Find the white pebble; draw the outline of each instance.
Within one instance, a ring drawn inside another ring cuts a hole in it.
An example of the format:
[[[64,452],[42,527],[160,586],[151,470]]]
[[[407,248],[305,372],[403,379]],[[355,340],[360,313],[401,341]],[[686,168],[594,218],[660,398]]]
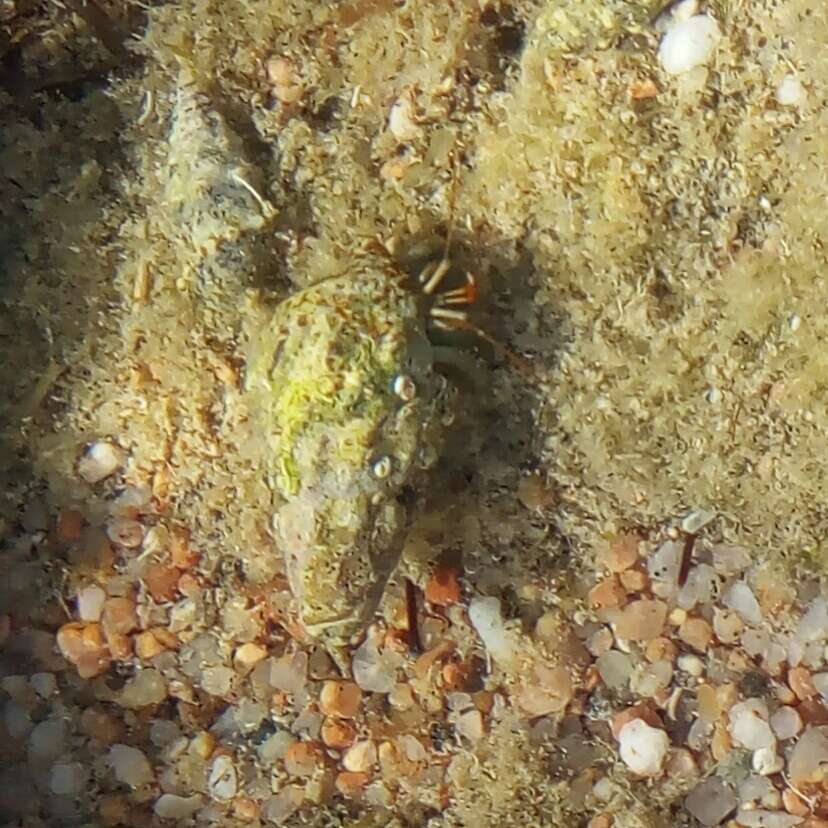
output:
[[[736,704],[729,710],[729,728],[731,735],[736,743],[750,750],[757,750],[761,748],[776,748],[776,739],[768,721],[768,711],[765,703],[757,699],[750,699]]]
[[[794,785],[823,780],[825,767],[828,761],[828,728],[822,727],[810,727],[805,730],[796,743],[788,759],[788,775]]]
[[[828,673],[824,672],[820,673],[816,673],[812,675],[812,680],[815,687],[823,699],[828,699]]]
[[[99,585],[94,584],[83,587],[78,593],[77,598],[78,613],[81,621],[88,622],[97,622],[100,620],[103,606],[107,596],[105,591]]]
[[[804,644],[811,641],[824,641],[828,635],[828,603],[822,598],[816,598],[810,605],[797,626],[796,639]]]
[[[225,801],[233,798],[237,791],[237,773],[231,757],[224,754],[219,756],[213,761],[208,780],[208,788],[211,795],[216,799]]]
[[[492,658],[503,668],[508,669],[514,666],[518,648],[518,635],[516,631],[506,628],[502,618],[499,599],[492,597],[477,597],[471,600],[468,613],[470,620]]]
[[[345,770],[352,772],[365,772],[371,769],[377,760],[377,750],[375,744],[372,740],[363,740],[355,743],[345,752],[342,758],[342,763]]]
[[[686,810],[704,826],[717,826],[730,814],[737,804],[737,799],[729,785],[722,778],[715,776],[711,777],[699,783],[687,796],[684,803]]]
[[[40,672],[32,675],[30,679],[31,684],[35,691],[41,698],[46,699],[54,695],[57,690],[57,682],[54,674],[47,672]]]
[[[154,781],[154,775],[150,763],[144,754],[137,748],[123,744],[114,744],[110,749],[108,757],[109,765],[113,770],[118,781],[134,788],[142,787]]]
[[[784,106],[797,106],[802,102],[804,95],[804,90],[801,83],[797,77],[792,74],[787,74],[779,84],[776,91],[776,98],[779,103]]]
[[[670,74],[681,74],[705,63],[709,58],[721,37],[721,33],[717,21],[706,15],[696,15],[679,22],[672,26],[663,37],[658,54],[663,69]]]
[[[681,521],[681,527],[683,531],[689,534],[696,534],[705,526],[715,518],[716,514],[715,512],[702,509],[695,509],[688,513]]]
[[[738,824],[747,828],[791,828],[802,823],[805,819],[778,811],[774,811],[755,809],[740,809],[737,814],[735,819]]]
[[[54,795],[76,796],[83,790],[88,778],[87,771],[81,763],[77,762],[59,763],[52,766],[50,776],[50,790]]]
[[[787,706],[781,706],[771,715],[770,720],[771,727],[774,733],[779,740],[784,740],[792,738],[797,735],[802,730],[803,724],[800,714],[795,708]]]
[[[640,719],[633,719],[622,728],[619,734],[619,753],[622,760],[634,773],[643,776],[656,776],[660,774],[670,745],[668,736],[663,730],[652,727]]]
[[[704,662],[698,656],[691,654],[681,654],[677,660],[677,665],[680,670],[694,677],[700,677],[705,670]]]
[[[414,98],[411,90],[405,90],[396,100],[392,106],[389,115],[389,129],[396,139],[401,142],[407,142],[413,140],[421,133],[416,121]]]
[[[124,460],[124,453],[119,447],[108,441],[98,441],[89,446],[85,453],[81,458],[78,465],[78,471],[80,475],[87,483],[94,484],[110,476],[121,466]]]
[[[760,624],[762,620],[761,608],[750,587],[744,581],[738,581],[731,585],[722,600],[726,606],[736,612],[746,623],[756,625]]]
[[[154,805],[154,812],[159,818],[166,819],[185,820],[195,814],[202,807],[202,797],[198,794],[187,797],[166,793],[160,796]]]
[[[763,776],[767,776],[778,772],[782,770],[784,766],[784,760],[771,748],[760,748],[755,750],[752,756],[752,766],[754,771]]]
[[[355,683],[365,692],[390,693],[396,683],[396,674],[401,662],[400,656],[387,648],[382,651],[378,647],[375,639],[369,635],[356,651],[352,659],[352,668]]]

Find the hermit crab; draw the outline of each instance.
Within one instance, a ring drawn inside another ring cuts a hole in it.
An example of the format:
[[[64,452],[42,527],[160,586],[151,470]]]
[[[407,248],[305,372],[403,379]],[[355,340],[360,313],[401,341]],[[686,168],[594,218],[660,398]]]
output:
[[[461,286],[440,291],[451,268],[446,257],[426,266],[414,281],[386,255],[373,251],[360,254],[347,271],[294,294],[278,306],[252,344],[246,383],[255,420],[267,441],[267,472],[273,497],[273,532],[285,559],[287,575],[303,624],[311,635],[338,647],[369,623],[401,554],[407,522],[407,506],[438,458],[455,414],[456,390],[435,367],[435,352],[427,331],[434,325],[443,328],[467,325],[464,306],[475,300],[475,282],[469,275]]]

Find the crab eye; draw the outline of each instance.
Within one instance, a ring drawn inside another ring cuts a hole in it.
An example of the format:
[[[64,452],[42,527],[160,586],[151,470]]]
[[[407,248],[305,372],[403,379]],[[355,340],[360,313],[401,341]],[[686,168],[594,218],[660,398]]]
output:
[[[375,477],[379,479],[384,479],[388,477],[392,468],[391,458],[386,455],[375,461],[372,467],[372,471]]]
[[[416,385],[411,377],[405,374],[400,374],[395,377],[392,387],[394,394],[407,403],[416,397],[417,391]]]

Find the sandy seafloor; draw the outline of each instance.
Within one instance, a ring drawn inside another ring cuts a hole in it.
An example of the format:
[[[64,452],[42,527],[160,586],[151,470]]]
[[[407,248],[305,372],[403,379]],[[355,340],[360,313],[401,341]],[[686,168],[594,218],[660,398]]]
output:
[[[619,758],[609,721],[651,694],[657,714],[677,687],[697,720],[700,684],[723,688],[729,704],[761,696],[769,717],[777,707],[819,702],[816,693],[790,699],[791,670],[824,668],[821,629],[804,662],[789,651],[800,615],[823,594],[828,480],[827,89],[828,11],[811,0],[725,0],[702,9],[718,21],[723,37],[705,64],[677,76],[662,71],[651,5],[633,0],[442,1],[228,0],[92,6],[12,0],[0,7],[0,440],[0,663],[1,814],[7,826],[202,824],[659,826],[698,825],[684,798],[703,778],[721,777],[734,801],[721,820],[733,819],[752,767],[750,749],[735,736],[722,698],[710,724],[721,743],[686,746],[686,735],[670,729],[672,770],[636,777]],[[402,563],[385,596],[376,633],[391,653],[403,618],[403,574],[425,589],[440,571],[458,579],[462,594],[423,606],[426,647],[440,648],[431,670],[398,648],[394,695],[367,691],[349,727],[375,760],[341,780],[345,752],[322,739],[322,688],[335,673],[311,640],[300,636],[270,522],[266,440],[253,425],[243,385],[249,342],[281,298],[347,269],[356,251],[379,241],[403,269],[442,254],[447,240],[457,268],[475,273],[480,292],[470,317],[493,341],[456,331],[439,337],[461,395],[453,436],[416,505]],[[654,637],[693,653],[679,610],[710,624],[737,580],[760,598],[759,642],[715,634],[701,650],[702,675],[671,673],[665,686],[624,682],[607,690],[592,658],[609,646],[641,663],[671,661],[645,644]],[[695,509],[713,513],[696,540],[695,559],[715,571],[720,549],[741,549],[748,557],[688,607],[659,585],[647,557],[671,538],[682,544],[681,518]],[[789,766],[752,806],[824,826],[819,772],[797,784],[808,813],[790,812]],[[470,600],[494,595],[509,625],[514,655],[494,659],[467,621]],[[638,600],[662,601],[670,615],[664,630],[616,642],[622,609]],[[261,648],[263,663],[308,653],[291,693],[239,664],[243,644]],[[79,617],[79,597],[92,586],[134,608],[134,619],[119,626]],[[124,460],[107,479],[89,484],[79,472],[79,458],[97,440],[119,446]],[[99,649],[100,673],[80,677],[54,643],[61,628]],[[118,771],[113,744],[140,750],[138,783]],[[641,558],[608,575],[607,555],[632,537]],[[191,803],[191,814],[163,822],[156,806],[162,793]],[[153,677],[147,703],[123,697],[141,674]],[[214,766],[231,756],[233,787],[217,790]],[[791,76],[802,86],[798,101],[781,104],[777,90]],[[810,708],[799,712],[808,730],[828,723]],[[608,576],[609,604],[589,591]],[[234,726],[215,722],[247,701]],[[571,672],[571,688],[548,676],[562,667]],[[561,740],[591,748],[574,758]],[[796,739],[778,746],[786,762]],[[759,694],[744,677],[765,681]]]

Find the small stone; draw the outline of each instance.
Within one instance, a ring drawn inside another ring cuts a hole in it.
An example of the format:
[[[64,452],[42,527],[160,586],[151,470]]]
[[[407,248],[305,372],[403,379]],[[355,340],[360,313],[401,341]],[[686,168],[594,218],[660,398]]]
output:
[[[815,674],[810,678],[815,689],[823,699],[828,699],[828,673],[819,673]]]
[[[224,665],[216,665],[203,669],[201,675],[201,686],[203,690],[213,696],[224,697],[230,694],[237,676],[235,671],[231,668]]]
[[[750,699],[733,705],[728,712],[730,733],[737,744],[750,750],[757,750],[761,748],[775,749],[776,739],[768,722],[768,711],[765,703],[757,699]]]
[[[738,642],[744,629],[744,624],[735,611],[723,610],[718,607],[714,608],[713,623],[713,630],[717,637],[722,643],[729,644],[734,644]]]
[[[85,679],[92,678],[103,673],[108,669],[111,660],[109,650],[104,640],[100,624],[85,624],[70,623],[62,626],[58,631],[56,639],[59,650],[64,657],[76,667],[79,676]]]
[[[828,727],[808,727],[796,742],[788,760],[788,773],[792,784],[796,786],[809,783],[821,783],[828,775]]]
[[[101,481],[116,472],[123,464],[125,455],[122,449],[108,441],[99,441],[90,445],[78,463],[78,474],[88,483],[93,484]]]
[[[788,671],[788,683],[790,687],[799,699],[803,700],[811,698],[817,694],[817,689],[812,679],[810,671],[804,667],[794,667]]]
[[[344,718],[354,718],[359,710],[362,698],[362,691],[355,683],[344,681],[325,681],[320,696],[320,708],[325,715],[334,715]]]
[[[663,729],[663,723],[650,702],[641,702],[613,715],[610,724],[612,736],[616,739],[619,739],[620,733],[624,726],[635,719],[641,719],[652,727],[659,729]]]
[[[782,80],[777,87],[776,92],[776,98],[779,103],[784,106],[796,106],[802,103],[804,99],[804,90],[802,85],[798,78],[792,74],[788,74]]]
[[[356,737],[356,731],[353,725],[349,721],[329,716],[323,722],[321,730],[321,738],[323,742],[327,747],[338,750],[342,750],[347,748],[352,745]]]
[[[601,581],[592,588],[589,593],[588,598],[590,605],[599,609],[614,609],[623,606],[626,602],[626,593],[615,575],[606,578]]]
[[[714,512],[702,509],[697,509],[688,513],[681,521],[681,527],[682,531],[688,534],[696,534],[716,517],[716,513]]]
[[[103,606],[102,615],[102,627],[107,635],[116,634],[127,634],[133,631],[138,625],[135,602],[131,598],[114,597],[106,600]]]
[[[611,689],[620,689],[628,684],[633,669],[633,662],[629,655],[612,649],[598,658],[596,664],[601,680]]]
[[[616,633],[619,638],[634,641],[641,641],[650,640],[661,636],[666,618],[667,612],[666,604],[660,600],[641,599],[631,603],[620,613],[616,626]]]
[[[286,770],[290,775],[303,777],[312,775],[319,765],[321,758],[319,750],[317,746],[309,742],[303,742],[299,741],[291,744],[286,753],[284,758]]]
[[[267,800],[263,805],[262,813],[266,820],[278,825],[284,824],[301,806],[304,799],[304,793],[301,787],[294,785],[286,785],[276,795]]]
[[[370,780],[370,774],[363,772],[346,772],[338,773],[335,783],[336,790],[344,797],[350,799],[358,798],[363,792]]]
[[[134,641],[135,653],[138,658],[144,661],[149,661],[167,650],[166,648],[151,631],[145,631],[135,636]]]
[[[403,711],[410,709],[413,705],[415,701],[414,692],[410,684],[400,683],[394,686],[388,695],[388,701],[390,706],[396,710]]]
[[[686,797],[684,803],[686,810],[704,826],[718,826],[737,807],[738,803],[737,797],[731,788],[724,780],[717,776],[711,776],[698,784]]]
[[[431,603],[440,606],[447,606],[458,603],[461,598],[462,593],[457,570],[451,567],[438,566],[427,583],[424,591],[426,600]]]
[[[57,681],[53,673],[45,672],[33,673],[30,678],[30,682],[36,693],[43,699],[47,699],[54,695],[57,691]]]
[[[783,769],[784,765],[784,760],[776,752],[773,748],[760,748],[755,750],[752,756],[752,766],[754,771],[762,776],[766,776],[777,773]]]
[[[816,598],[811,603],[805,613],[800,620],[796,630],[796,639],[804,644],[813,641],[824,641],[828,635],[828,602],[822,598]]]
[[[702,618],[698,618],[688,617],[680,626],[678,632],[680,639],[691,647],[699,652],[705,652],[709,646],[713,636],[713,631],[709,623]]]
[[[669,661],[664,660],[654,662],[636,670],[633,674],[631,685],[631,690],[640,697],[649,698],[657,695],[669,686],[673,676],[673,667]]]
[[[307,669],[308,659],[307,654],[301,651],[291,654],[287,653],[278,659],[271,662],[269,681],[271,686],[286,693],[295,694],[303,689],[307,680]]]
[[[645,651],[645,656],[649,662],[653,662],[661,660],[675,661],[678,653],[678,649],[674,642],[670,639],[665,637],[658,637],[648,642]]]
[[[223,754],[216,757],[212,763],[208,778],[208,789],[211,796],[220,801],[226,801],[232,799],[236,794],[238,785],[237,772],[231,756]]]
[[[619,573],[629,569],[636,563],[639,557],[639,536],[627,533],[620,533],[611,540],[605,549],[600,552],[598,558],[598,563],[614,573]]]
[[[100,621],[103,606],[106,599],[106,593],[100,586],[93,584],[82,588],[79,592],[77,598],[78,615],[81,621],[88,622],[96,622]]]
[[[611,630],[607,627],[601,627],[589,637],[587,644],[587,648],[592,656],[596,658],[602,655],[610,650],[612,646],[614,638]]]
[[[179,820],[187,820],[201,809],[203,801],[201,796],[197,794],[187,797],[168,793],[164,793],[157,799],[153,807],[155,813],[160,819]]]
[[[719,703],[715,689],[707,684],[703,684],[698,687],[697,694],[697,699],[699,716],[703,721],[711,723],[716,721],[721,714],[722,709]]]
[[[342,759],[343,766],[347,771],[356,772],[365,772],[371,769],[377,761],[377,751],[375,743],[371,740],[365,740],[357,742],[347,750]]]
[[[622,728],[619,735],[619,754],[622,760],[637,775],[650,777],[660,775],[669,747],[669,738],[663,730],[652,727],[641,719],[633,719]]]
[[[785,788],[782,793],[782,799],[784,807],[787,812],[797,816],[806,816],[810,813],[810,809],[804,800],[790,788]]]
[[[758,625],[762,622],[762,614],[760,606],[750,587],[745,582],[736,581],[723,596],[723,601],[726,606],[738,613],[742,620],[747,624]]]
[[[780,812],[760,809],[751,809],[741,808],[736,815],[735,821],[746,828],[791,828],[802,823],[804,818]]]
[[[369,635],[354,653],[352,660],[352,668],[354,680],[359,687],[366,692],[389,693],[395,685],[397,672],[402,663],[402,656],[389,647],[385,647],[381,650],[374,636]],[[427,653],[420,657],[425,658]]]
[[[688,19],[675,24],[665,33],[659,48],[658,57],[663,69],[669,74],[675,75],[685,73],[707,62],[721,37],[721,31],[715,19],[706,15],[694,15]]]
[[[468,710],[458,715],[454,721],[455,729],[458,735],[467,739],[471,742],[475,743],[482,739],[485,733],[482,713],[478,710]]]
[[[265,658],[267,654],[267,650],[262,646],[249,641],[237,648],[233,657],[234,664],[237,670],[245,674],[249,672],[257,664]]]
[[[178,591],[177,587],[180,574],[178,569],[159,562],[147,564],[143,571],[142,577],[153,600],[159,603],[163,603],[175,600]]]
[[[803,724],[801,716],[795,708],[788,706],[781,706],[771,715],[770,720],[771,727],[774,733],[779,740],[784,740],[792,738],[799,734],[802,730]]]
[[[504,669],[509,670],[513,669],[517,663],[516,659],[519,648],[519,633],[504,624],[499,600],[494,597],[474,597],[470,603],[468,612],[470,620],[492,658]]]
[[[398,141],[405,143],[414,139],[420,134],[421,130],[416,121],[415,108],[413,90],[407,89],[398,97],[391,107],[388,125],[390,131]]]
[[[123,744],[114,744],[110,749],[108,756],[109,765],[113,770],[118,781],[134,788],[142,787],[154,781],[154,775],[150,764],[144,753],[137,748]]]
[[[82,792],[88,780],[88,771],[80,762],[61,762],[52,766],[49,781],[50,792],[58,796],[65,796],[76,797]]]
[[[303,84],[292,60],[282,56],[273,56],[267,60],[266,68],[267,76],[271,84],[274,96],[283,104],[287,105],[295,103],[301,98],[304,91]]]
[[[703,661],[697,656],[690,654],[683,654],[677,658],[677,665],[680,670],[696,678],[700,677],[704,672],[705,667]]]
[[[167,682],[158,670],[151,668],[139,669],[132,678],[126,683],[118,696],[118,704],[129,709],[138,709],[155,704],[159,704],[167,698]]]
[[[647,587],[649,582],[648,577],[644,572],[636,569],[630,569],[622,572],[618,575],[621,585],[628,594],[643,592]]]

